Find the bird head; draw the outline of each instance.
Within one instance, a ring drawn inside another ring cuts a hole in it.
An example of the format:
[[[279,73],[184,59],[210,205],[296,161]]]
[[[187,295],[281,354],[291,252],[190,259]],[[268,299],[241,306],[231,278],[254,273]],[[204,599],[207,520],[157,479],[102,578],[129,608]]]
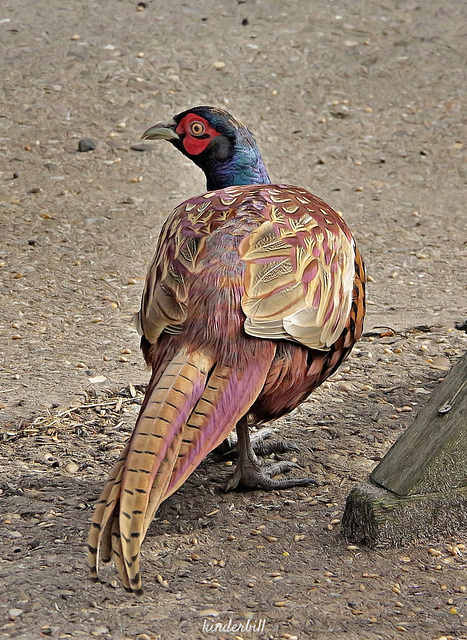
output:
[[[142,139],[149,140],[165,139],[169,141],[182,153],[202,169],[206,176],[208,189],[213,189],[242,184],[270,183],[262,158],[254,138],[248,129],[225,110],[207,106],[195,107],[176,115],[170,122],[157,124],[151,127],[143,133]]]

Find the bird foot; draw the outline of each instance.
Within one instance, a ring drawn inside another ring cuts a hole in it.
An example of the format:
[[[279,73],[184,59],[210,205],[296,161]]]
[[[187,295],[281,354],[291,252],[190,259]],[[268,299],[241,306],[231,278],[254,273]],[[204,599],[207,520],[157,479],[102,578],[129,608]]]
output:
[[[291,451],[299,451],[299,447],[292,442],[282,439],[271,439],[276,432],[274,428],[266,427],[258,431],[250,433],[250,438],[251,446],[255,454],[261,456],[267,456],[273,453],[285,453]],[[224,457],[230,455],[238,455],[238,439],[236,433],[232,432],[214,451],[214,453]]]
[[[275,479],[274,476],[281,474],[295,468],[300,468],[298,464],[288,461],[270,462],[261,464],[258,460],[253,459],[249,459],[246,463],[242,464],[239,462],[234,472],[227,482],[224,491],[228,492],[240,486],[250,489],[261,489],[265,490],[284,489],[299,486],[305,486],[318,483],[312,478],[301,478]]]

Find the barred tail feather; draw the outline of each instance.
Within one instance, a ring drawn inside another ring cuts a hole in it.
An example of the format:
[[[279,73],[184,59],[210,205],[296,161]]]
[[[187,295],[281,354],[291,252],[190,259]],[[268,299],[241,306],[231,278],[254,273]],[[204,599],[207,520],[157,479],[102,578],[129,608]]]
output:
[[[163,493],[155,487],[151,491],[142,534],[144,536],[160,504],[179,488],[208,454],[224,440],[247,411],[263,388],[269,365],[267,361],[264,366],[255,363],[240,374],[225,366],[217,364],[210,376],[204,392],[196,404],[181,434],[181,444],[177,454],[177,458],[171,470],[171,476]]]
[[[131,591],[141,593],[140,548],[148,528],[161,502],[179,488],[210,451],[223,441],[248,410],[262,390],[275,350],[273,343],[266,343],[264,357],[255,359],[246,367],[240,371],[213,363],[211,358],[199,352],[188,354],[182,351],[173,359],[155,385],[147,390],[147,397],[130,440],[116,465],[96,507],[88,542],[88,559],[92,577],[98,579],[99,547],[105,562],[112,556],[124,586]]]
[[[264,358],[257,362],[253,362],[250,367],[240,373],[221,366],[216,367],[203,394],[197,403],[184,429],[182,444],[177,463],[172,472],[172,476],[165,495],[164,500],[179,488],[209,452],[218,446],[229,434],[238,422],[248,411],[260,393],[264,385],[270,365],[275,346],[271,343],[271,360]]]
[[[139,570],[139,550],[146,531],[145,520],[150,495],[165,494],[181,444],[183,428],[195,404],[203,392],[208,374],[213,365],[212,359],[198,352],[191,354],[182,351],[177,354],[154,386],[148,388],[147,401],[143,407],[130,440],[116,465],[96,507],[88,540],[88,561],[92,578],[98,579],[99,549],[102,543],[103,560],[108,560],[113,555],[121,578],[125,587],[137,592],[141,591],[141,582]]]
[[[112,516],[119,498],[121,481],[123,473],[125,460],[129,446],[129,442],[114,467],[97,503],[94,514],[88,539],[88,564],[91,574],[91,578],[97,581],[98,577],[98,570],[99,554],[101,551],[104,562],[108,562],[111,557],[111,540],[108,526],[109,520]]]

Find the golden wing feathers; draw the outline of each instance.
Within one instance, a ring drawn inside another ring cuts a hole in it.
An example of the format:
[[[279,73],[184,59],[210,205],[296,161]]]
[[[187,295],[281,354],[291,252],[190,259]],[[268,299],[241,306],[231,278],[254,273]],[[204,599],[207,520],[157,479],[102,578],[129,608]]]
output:
[[[263,190],[267,203],[261,212],[265,221],[248,235],[241,243],[239,249],[240,256],[247,264],[245,274],[245,293],[242,299],[242,307],[246,316],[245,331],[252,336],[273,339],[291,339],[311,348],[325,351],[333,344],[341,333],[348,319],[351,306],[355,272],[355,244],[349,230],[340,215],[318,198],[304,190],[293,187],[271,187]]]

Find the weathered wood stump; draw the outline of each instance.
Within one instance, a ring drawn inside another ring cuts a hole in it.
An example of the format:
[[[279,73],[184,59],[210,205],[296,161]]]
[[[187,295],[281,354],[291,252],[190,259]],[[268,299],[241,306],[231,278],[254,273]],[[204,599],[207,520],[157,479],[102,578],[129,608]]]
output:
[[[467,352],[456,364],[435,390],[427,404],[422,408],[412,425],[404,432],[369,476],[368,480],[360,483],[353,488],[348,496],[342,523],[342,531],[346,539],[354,543],[372,546],[402,545],[414,540],[465,531],[467,526]]]

